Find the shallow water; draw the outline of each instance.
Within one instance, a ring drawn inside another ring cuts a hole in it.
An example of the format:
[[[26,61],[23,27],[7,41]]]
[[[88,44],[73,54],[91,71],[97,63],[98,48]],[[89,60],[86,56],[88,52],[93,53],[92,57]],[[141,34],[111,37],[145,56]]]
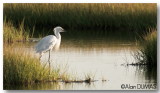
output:
[[[53,64],[57,64],[61,66],[65,66],[67,63],[68,72],[70,73],[79,79],[85,79],[85,75],[89,75],[94,76],[94,80],[98,80],[95,82],[93,82],[89,84],[87,83],[69,83],[67,84],[62,82],[54,83],[48,83],[36,84],[28,86],[22,86],[8,87],[8,89],[12,88],[16,89],[47,90],[100,90],[118,90],[122,89],[121,86],[123,84],[137,85],[138,84],[155,84],[156,82],[156,73],[153,71],[148,72],[145,67],[127,66],[122,66],[122,64],[132,63],[135,62],[133,55],[137,50],[138,52],[138,47],[135,42],[133,38],[133,40],[127,39],[129,40],[116,37],[116,39],[109,37],[110,38],[97,37],[95,38],[91,36],[90,37],[80,38],[79,37],[73,38],[63,37],[62,35],[62,39],[61,46],[59,50],[60,51],[52,51],[51,54],[51,58],[52,63],[53,68],[55,66]],[[38,42],[27,44],[25,48],[32,51],[34,46]],[[42,58],[42,62],[47,62],[48,58],[48,52],[47,54],[46,52]],[[102,81],[104,79],[107,81]]]

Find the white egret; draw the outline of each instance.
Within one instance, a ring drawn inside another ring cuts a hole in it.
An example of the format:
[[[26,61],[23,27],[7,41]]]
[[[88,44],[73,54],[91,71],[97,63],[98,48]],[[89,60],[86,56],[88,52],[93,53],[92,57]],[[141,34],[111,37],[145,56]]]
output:
[[[49,64],[49,69],[50,67],[50,53],[54,47],[55,50],[58,50],[61,42],[61,37],[60,32],[64,32],[64,29],[62,27],[58,26],[53,29],[55,36],[53,35],[49,35],[41,39],[37,44],[35,48],[37,54],[38,52],[40,54],[40,58],[39,58],[40,60],[43,54],[44,53],[49,51],[49,56],[48,60]]]

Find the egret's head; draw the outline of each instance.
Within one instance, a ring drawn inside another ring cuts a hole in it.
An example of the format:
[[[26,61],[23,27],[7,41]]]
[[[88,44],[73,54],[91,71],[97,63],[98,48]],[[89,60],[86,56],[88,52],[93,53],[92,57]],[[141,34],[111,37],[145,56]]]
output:
[[[65,32],[63,28],[59,26],[56,27],[52,30],[55,32]]]

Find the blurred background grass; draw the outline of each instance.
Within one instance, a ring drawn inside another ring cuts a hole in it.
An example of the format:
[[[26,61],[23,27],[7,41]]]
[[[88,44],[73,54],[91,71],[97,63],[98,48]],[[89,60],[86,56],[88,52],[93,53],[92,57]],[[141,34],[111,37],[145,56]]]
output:
[[[25,3],[25,4],[18,3],[10,4],[5,3],[4,6],[4,18],[7,22],[11,21],[15,27],[19,27],[18,26],[24,19],[24,27],[32,29],[35,28],[35,34],[38,33],[43,33],[42,29],[43,30],[53,30],[53,27],[57,26],[61,26],[66,29],[81,30],[101,30],[105,31],[120,30],[125,30],[133,32],[134,31],[144,31],[148,29],[149,28],[155,28],[157,25],[157,8],[156,4],[152,4],[150,3],[146,4],[142,3],[125,3],[127,4],[119,3],[114,4],[112,3],[82,3],[77,3],[79,4],[71,3],[60,3],[52,4],[54,3],[39,4],[41,3],[35,4],[29,4]]]

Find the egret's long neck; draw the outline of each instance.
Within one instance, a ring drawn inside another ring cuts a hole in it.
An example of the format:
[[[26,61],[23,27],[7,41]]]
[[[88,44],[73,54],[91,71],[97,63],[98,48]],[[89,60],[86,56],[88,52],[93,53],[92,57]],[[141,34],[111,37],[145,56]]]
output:
[[[61,36],[59,32],[58,31],[54,31],[54,33],[57,38],[57,39],[61,40]]]
[[[54,31],[55,37],[56,35],[57,40],[56,44],[54,48],[56,49],[54,50],[58,50],[60,46],[61,40],[61,36],[59,32],[58,31]]]

